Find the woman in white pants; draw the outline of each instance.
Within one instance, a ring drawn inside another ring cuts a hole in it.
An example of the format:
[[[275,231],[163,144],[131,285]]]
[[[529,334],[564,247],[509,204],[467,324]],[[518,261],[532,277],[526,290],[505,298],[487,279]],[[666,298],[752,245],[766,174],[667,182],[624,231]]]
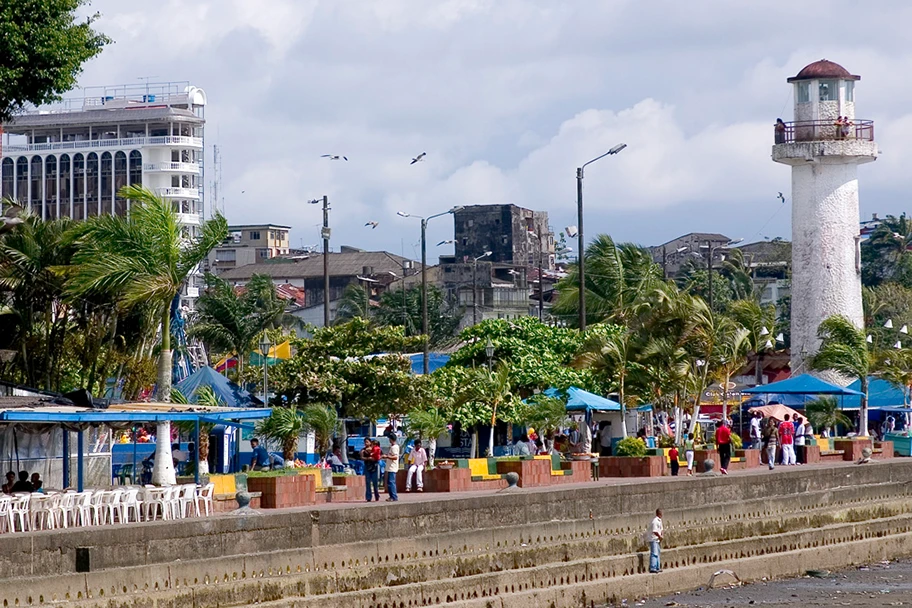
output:
[[[406,483],[406,493],[411,491],[413,477],[417,477],[416,483],[418,492],[423,492],[423,472],[427,463],[427,457],[426,452],[422,446],[420,440],[416,440],[412,449],[408,456],[408,461],[409,465]]]

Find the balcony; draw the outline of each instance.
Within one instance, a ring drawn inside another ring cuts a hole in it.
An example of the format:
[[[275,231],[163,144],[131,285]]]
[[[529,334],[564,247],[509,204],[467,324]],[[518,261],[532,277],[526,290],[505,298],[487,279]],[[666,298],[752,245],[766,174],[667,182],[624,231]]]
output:
[[[200,193],[197,188],[168,187],[156,188],[156,194],[161,197],[172,198],[187,198],[200,199]]]
[[[177,213],[178,222],[182,225],[201,225],[202,222],[200,214],[190,213]]]
[[[56,142],[22,145],[9,145],[3,146],[3,156],[8,156],[13,153],[72,150],[76,151],[109,148],[137,148],[147,146],[179,146],[203,149],[203,138],[182,136],[159,136],[157,137],[139,137],[115,139],[102,139]]]
[[[787,122],[784,129],[774,129],[774,140],[775,144],[824,141],[874,141],[874,124],[872,120],[851,120],[848,125],[836,125],[835,120],[819,120],[817,121],[801,121]]]
[[[200,167],[198,163],[176,162],[165,162],[163,163],[147,163],[143,165],[143,170],[147,172],[174,172],[196,174],[200,174]]]

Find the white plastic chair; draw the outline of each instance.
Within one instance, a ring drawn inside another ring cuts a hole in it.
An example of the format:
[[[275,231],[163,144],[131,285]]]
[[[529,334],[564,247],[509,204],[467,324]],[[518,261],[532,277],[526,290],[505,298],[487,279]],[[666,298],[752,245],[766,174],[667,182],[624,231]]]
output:
[[[56,507],[53,512],[56,518],[56,526],[66,528],[71,524],[75,526],[77,522],[77,516],[75,506],[77,494],[72,492],[66,492],[59,495]]]
[[[103,512],[105,523],[115,524],[115,519],[122,522],[123,521],[120,502],[123,490],[119,489],[115,489],[110,491],[106,491],[103,500],[104,510]]]
[[[172,518],[173,512],[170,502],[170,496],[171,488],[153,488],[145,488],[143,501],[145,508],[145,517],[146,521],[157,521],[160,511],[162,520],[168,520]]]
[[[71,514],[74,525],[87,526],[92,525],[93,521],[92,512],[92,503],[93,493],[90,489],[74,495],[74,502]]]
[[[11,503],[9,519],[10,521],[11,531],[24,531],[28,530],[30,494],[19,494],[14,496]],[[13,524],[18,523],[18,527]]]
[[[97,490],[92,493],[90,501],[91,521],[91,525],[102,525],[104,522],[104,509],[106,508],[103,502],[105,498],[106,491],[102,490]]]
[[[203,511],[207,517],[214,509],[213,503],[214,483],[209,483],[205,486],[197,489],[196,498],[196,507],[198,517],[200,512],[200,505],[203,505]]]
[[[12,528],[12,523],[10,513],[12,498],[8,496],[0,496],[0,533],[10,531]]]
[[[139,523],[142,519],[142,510],[143,502],[138,499],[139,488],[132,488],[125,491],[121,499],[120,506],[120,511],[121,521],[124,523],[130,522],[132,514],[132,520]]]
[[[194,510],[197,518],[200,514],[196,493],[197,487],[193,484],[179,485],[179,492],[177,497],[179,517],[186,518],[190,516],[191,506]]]
[[[53,530],[56,526],[56,513],[59,508],[59,495],[47,495],[40,493],[33,493],[30,497],[28,505],[29,521],[29,530]]]
[[[182,486],[176,485],[169,487],[166,496],[167,505],[170,508],[169,519],[177,519],[181,517],[181,510],[180,495]]]

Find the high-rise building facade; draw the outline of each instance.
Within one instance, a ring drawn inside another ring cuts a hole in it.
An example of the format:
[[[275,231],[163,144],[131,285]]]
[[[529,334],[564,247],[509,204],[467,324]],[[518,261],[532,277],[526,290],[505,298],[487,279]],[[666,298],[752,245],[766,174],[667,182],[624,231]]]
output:
[[[80,95],[49,106],[25,111],[3,126],[2,147],[0,151],[0,194],[15,201],[42,219],[65,217],[80,220],[105,213],[123,215],[129,211],[129,202],[117,195],[124,185],[142,184],[173,203],[188,238],[197,237],[204,215],[203,202],[204,112],[207,98],[204,91],[184,81],[87,88]],[[198,286],[191,284],[184,295],[196,298]]]

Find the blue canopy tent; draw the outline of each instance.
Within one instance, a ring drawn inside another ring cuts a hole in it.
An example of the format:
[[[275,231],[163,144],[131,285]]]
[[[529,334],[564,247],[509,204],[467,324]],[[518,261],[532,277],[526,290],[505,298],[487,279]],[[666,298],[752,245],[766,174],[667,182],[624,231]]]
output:
[[[262,405],[261,401],[239,386],[229,380],[210,367],[204,366],[174,386],[187,398],[190,403],[195,403],[197,399],[196,392],[201,386],[208,386],[212,388],[218,398],[228,407],[247,407],[253,405]]]
[[[868,406],[869,410],[879,410],[894,407],[903,407],[906,403],[906,397],[903,388],[883,379],[872,377],[868,377]],[[859,395],[845,398],[843,407],[850,409],[856,409],[860,408],[860,400]],[[847,387],[859,392],[861,383],[860,380],[856,380]]]
[[[814,400],[816,395],[833,395],[842,397],[859,396],[863,394],[859,391],[826,382],[809,374],[803,374],[784,380],[765,385],[761,385],[743,390],[742,393],[753,394],[764,394],[768,396],[767,404],[774,401],[787,406],[802,409],[806,403]]]
[[[566,409],[570,412],[585,412],[600,411],[605,412],[609,411],[618,412],[622,411],[619,403],[612,400],[584,390],[576,387],[570,387],[565,391],[554,388],[550,388],[542,392],[547,396],[566,400]]]

